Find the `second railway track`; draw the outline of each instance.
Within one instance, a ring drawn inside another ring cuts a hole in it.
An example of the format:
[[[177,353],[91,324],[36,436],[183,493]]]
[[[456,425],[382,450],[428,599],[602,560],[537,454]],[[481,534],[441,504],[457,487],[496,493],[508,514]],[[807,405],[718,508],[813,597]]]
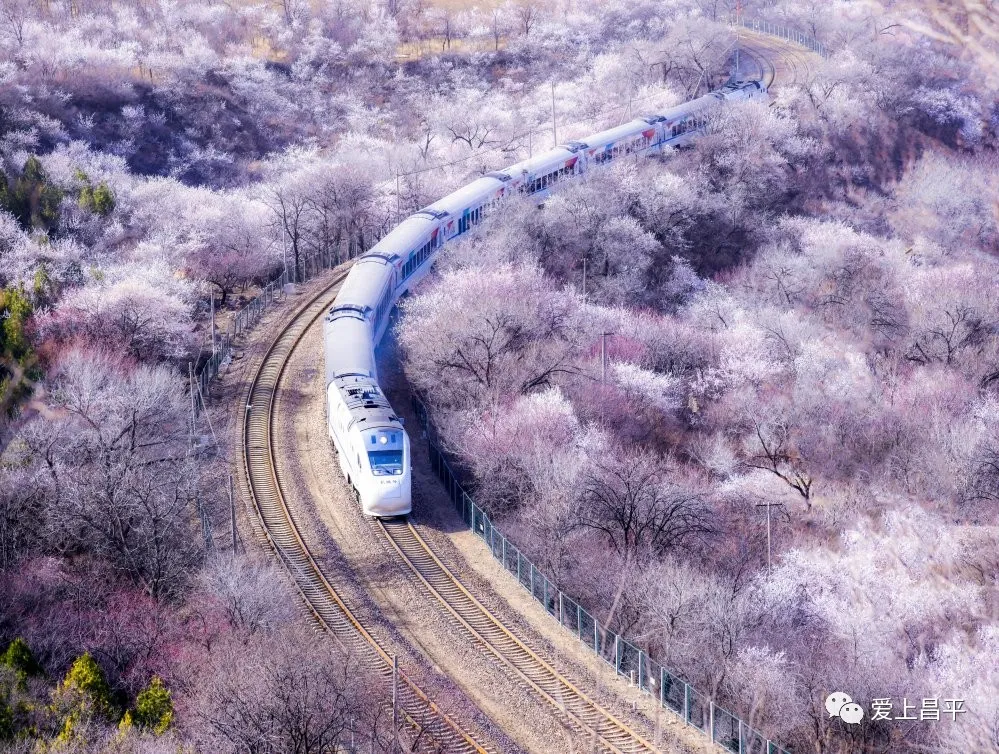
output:
[[[501,662],[507,669],[546,701],[568,717],[584,734],[594,737],[595,750],[612,754],[652,754],[658,749],[629,726],[593,700],[508,629],[499,618],[474,597],[471,593],[437,556],[408,520],[395,519],[389,520],[378,519],[376,524],[401,560],[462,628],[481,646]]]
[[[266,540],[290,575],[301,597],[319,625],[331,634],[353,655],[362,659],[386,678],[392,675],[392,658],[348,607],[324,575],[298,530],[286,502],[274,453],[273,428],[275,397],[289,359],[310,326],[324,314],[335,290],[347,273],[339,273],[329,284],[303,304],[270,346],[253,376],[246,397],[241,430],[241,451],[245,484]],[[438,707],[410,678],[400,671],[398,689],[402,714],[421,750],[477,754],[493,754]]]

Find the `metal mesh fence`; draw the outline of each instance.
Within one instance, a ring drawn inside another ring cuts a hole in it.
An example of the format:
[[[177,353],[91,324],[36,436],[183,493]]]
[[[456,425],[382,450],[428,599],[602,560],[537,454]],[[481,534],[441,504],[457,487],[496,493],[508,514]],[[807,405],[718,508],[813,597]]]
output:
[[[823,57],[828,57],[828,51],[817,39],[800,31],[764,20],[750,19],[743,18],[735,22],[748,29],[802,45]]]
[[[688,724],[701,730],[715,743],[736,754],[790,754],[789,750],[781,747],[728,711],[715,705],[712,700],[653,659],[642,649],[602,624],[576,600],[563,592],[514,545],[493,523],[462,486],[439,446],[423,402],[414,397],[413,407],[427,435],[431,465],[466,525],[484,540],[494,556],[513,577],[559,622],[624,677],[645,692],[659,699],[660,705],[671,710]]]

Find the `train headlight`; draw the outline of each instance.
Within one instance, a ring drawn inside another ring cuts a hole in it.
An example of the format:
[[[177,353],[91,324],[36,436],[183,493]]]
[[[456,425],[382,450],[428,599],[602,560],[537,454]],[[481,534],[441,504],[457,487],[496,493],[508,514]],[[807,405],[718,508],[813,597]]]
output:
[[[387,436],[383,435],[379,438],[380,443],[383,444],[387,444],[388,440]]]

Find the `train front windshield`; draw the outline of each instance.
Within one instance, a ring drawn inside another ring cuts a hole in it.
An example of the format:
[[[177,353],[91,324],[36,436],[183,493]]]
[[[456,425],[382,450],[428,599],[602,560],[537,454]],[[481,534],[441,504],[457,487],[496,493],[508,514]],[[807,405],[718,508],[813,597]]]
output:
[[[369,461],[373,474],[377,476],[390,475],[401,475],[403,472],[403,454],[401,450],[379,450],[368,452]]]

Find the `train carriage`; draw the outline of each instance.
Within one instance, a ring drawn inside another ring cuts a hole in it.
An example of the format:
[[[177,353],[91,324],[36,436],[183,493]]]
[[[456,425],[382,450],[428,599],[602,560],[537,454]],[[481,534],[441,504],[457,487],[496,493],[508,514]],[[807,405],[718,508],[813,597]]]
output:
[[[409,514],[412,505],[410,447],[407,433],[382,391],[377,377],[374,350],[388,326],[391,309],[402,295],[426,275],[441,247],[476,226],[498,203],[516,193],[545,198],[558,183],[625,156],[655,153],[667,146],[681,146],[704,131],[713,109],[728,101],[739,101],[767,94],[761,82],[734,82],[695,100],[568,143],[498,171],[488,173],[405,219],[355,263],[324,322],[327,426],[343,472],[367,515],[394,516]]]

